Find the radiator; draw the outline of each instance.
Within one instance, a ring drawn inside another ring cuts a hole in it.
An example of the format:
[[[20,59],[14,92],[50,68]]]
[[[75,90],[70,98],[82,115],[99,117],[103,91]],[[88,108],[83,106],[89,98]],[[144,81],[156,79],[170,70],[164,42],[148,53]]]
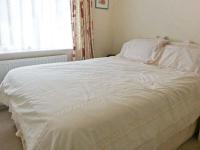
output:
[[[12,69],[19,67],[27,66],[32,65],[42,64],[53,63],[60,62],[64,62],[68,61],[67,56],[68,55],[58,55],[56,56],[39,57],[31,58],[18,59],[12,60],[8,60],[0,61],[0,83],[2,82],[6,74]]]

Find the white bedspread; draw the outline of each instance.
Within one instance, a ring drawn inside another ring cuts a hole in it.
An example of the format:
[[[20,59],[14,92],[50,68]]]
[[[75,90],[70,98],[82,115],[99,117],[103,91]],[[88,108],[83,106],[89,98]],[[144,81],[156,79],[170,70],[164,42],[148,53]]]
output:
[[[127,60],[116,57],[111,57],[79,62],[62,63],[25,67],[13,70],[9,72],[0,87],[0,102],[9,106],[18,129],[17,135],[23,139],[24,143],[24,148],[28,150],[135,150],[155,150],[167,139],[185,128],[195,121],[200,115],[200,77],[190,74],[167,69],[161,69],[157,67]]]

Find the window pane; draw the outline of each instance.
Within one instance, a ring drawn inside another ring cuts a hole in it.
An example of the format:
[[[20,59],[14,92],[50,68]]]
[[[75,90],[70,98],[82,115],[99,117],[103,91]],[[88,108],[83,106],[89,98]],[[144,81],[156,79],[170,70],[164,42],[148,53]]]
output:
[[[70,0],[10,0],[12,1],[4,0],[0,0],[0,51],[10,52],[8,51],[37,50],[62,49],[70,49],[73,47],[72,44],[71,16],[70,15]]]

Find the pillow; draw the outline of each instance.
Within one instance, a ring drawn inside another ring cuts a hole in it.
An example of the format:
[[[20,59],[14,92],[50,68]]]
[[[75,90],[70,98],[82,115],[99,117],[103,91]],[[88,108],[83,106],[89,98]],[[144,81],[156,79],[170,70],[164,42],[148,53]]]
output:
[[[126,58],[133,60],[140,61],[145,63],[152,62],[156,61],[159,52],[161,48],[163,48],[165,44],[167,44],[168,41],[164,39],[158,38],[154,39],[134,39],[125,43],[122,48],[122,49],[119,55]]]
[[[167,67],[179,70],[180,71],[190,72],[194,72],[198,74],[200,74],[200,47],[196,45],[181,45],[173,44],[175,45],[170,45],[166,46],[166,47],[160,60],[159,63],[160,66]]]

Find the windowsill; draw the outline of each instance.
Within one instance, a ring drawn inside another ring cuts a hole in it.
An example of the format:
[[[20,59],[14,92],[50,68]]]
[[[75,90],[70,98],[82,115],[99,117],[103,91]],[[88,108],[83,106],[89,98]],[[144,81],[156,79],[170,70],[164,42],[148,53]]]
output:
[[[4,53],[0,53],[0,61],[6,60],[19,59],[27,58],[42,57],[48,56],[63,55],[71,55],[72,53],[72,49],[61,49],[59,50],[51,50],[35,51],[26,51],[16,52]]]

